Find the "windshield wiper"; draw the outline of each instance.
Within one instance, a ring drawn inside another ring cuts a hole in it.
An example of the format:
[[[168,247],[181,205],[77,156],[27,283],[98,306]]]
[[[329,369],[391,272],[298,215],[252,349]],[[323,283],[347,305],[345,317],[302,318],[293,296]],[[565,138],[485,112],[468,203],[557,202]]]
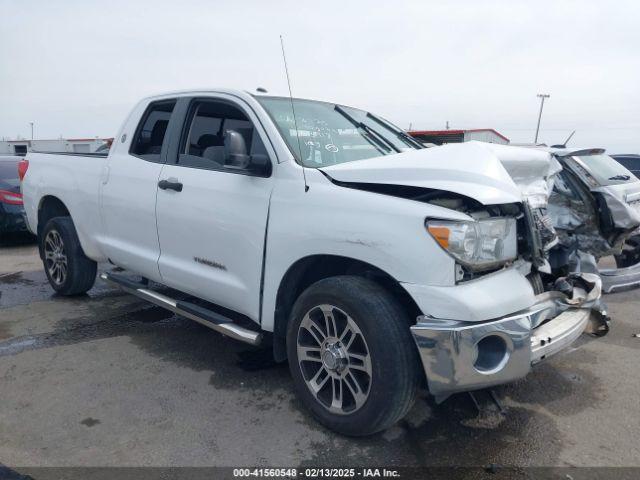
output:
[[[620,174],[622,175],[616,175],[612,177],[609,178],[609,180],[621,180],[626,181],[630,179],[631,177],[628,175]]]
[[[407,133],[401,130],[398,130],[384,120],[369,112],[367,112],[366,116],[393,133],[400,139],[410,146],[416,148],[420,149],[425,148],[421,143],[417,141]]]
[[[377,146],[381,148],[388,153],[392,150],[399,154],[400,150],[395,145],[386,139],[381,135],[362,122],[358,121],[354,118],[339,105],[335,105],[334,109],[344,117],[351,123],[356,127],[363,130],[371,137],[370,142],[375,142]]]

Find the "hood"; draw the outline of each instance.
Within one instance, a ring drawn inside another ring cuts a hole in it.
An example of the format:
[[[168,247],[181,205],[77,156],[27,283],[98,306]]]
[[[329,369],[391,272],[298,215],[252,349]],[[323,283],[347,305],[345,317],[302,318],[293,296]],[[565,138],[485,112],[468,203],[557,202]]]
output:
[[[520,189],[509,174],[498,155],[485,145],[478,142],[459,143],[433,148],[407,151],[397,154],[361,160],[325,167],[320,169],[331,178],[340,182],[410,186],[451,192],[472,198],[485,205],[489,205],[521,202],[523,197]]]
[[[546,206],[553,184],[553,178],[562,168],[558,161],[548,152],[524,148],[478,142],[445,145],[440,147],[405,152],[393,155],[345,163],[320,169],[332,178],[342,182],[402,185],[449,191],[470,197],[485,205],[520,202],[524,197],[533,208]]]

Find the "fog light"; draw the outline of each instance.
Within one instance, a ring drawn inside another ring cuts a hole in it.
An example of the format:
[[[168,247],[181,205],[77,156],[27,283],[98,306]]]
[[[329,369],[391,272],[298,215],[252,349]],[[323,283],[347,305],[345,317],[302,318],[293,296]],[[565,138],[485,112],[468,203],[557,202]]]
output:
[[[476,345],[477,354],[474,366],[478,372],[490,374],[495,373],[504,367],[508,360],[509,354],[506,342],[500,335],[488,335],[480,340]]]

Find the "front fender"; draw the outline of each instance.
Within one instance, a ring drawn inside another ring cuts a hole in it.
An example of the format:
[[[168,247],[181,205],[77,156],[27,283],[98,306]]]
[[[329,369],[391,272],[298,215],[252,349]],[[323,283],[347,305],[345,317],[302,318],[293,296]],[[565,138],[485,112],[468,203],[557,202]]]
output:
[[[307,170],[307,177],[310,187],[307,193],[297,183],[281,182],[272,194],[266,246],[262,317],[262,328],[268,331],[273,331],[277,292],[282,280],[289,268],[299,260],[313,255],[329,255],[345,257],[372,265],[400,282],[446,286],[455,284],[455,262],[440,247],[425,229],[424,222],[427,217],[469,219],[464,214],[433,205],[365,191],[336,186],[317,170]]]

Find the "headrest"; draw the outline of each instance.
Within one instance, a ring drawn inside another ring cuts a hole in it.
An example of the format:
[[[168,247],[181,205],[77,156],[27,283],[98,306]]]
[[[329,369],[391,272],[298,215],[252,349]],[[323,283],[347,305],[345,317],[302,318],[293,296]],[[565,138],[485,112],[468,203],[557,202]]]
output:
[[[154,125],[150,137],[150,145],[161,145],[168,125],[168,120],[158,120]]]
[[[223,138],[217,135],[209,134],[204,134],[200,136],[197,142],[197,146],[203,149],[213,146],[224,146]]]

